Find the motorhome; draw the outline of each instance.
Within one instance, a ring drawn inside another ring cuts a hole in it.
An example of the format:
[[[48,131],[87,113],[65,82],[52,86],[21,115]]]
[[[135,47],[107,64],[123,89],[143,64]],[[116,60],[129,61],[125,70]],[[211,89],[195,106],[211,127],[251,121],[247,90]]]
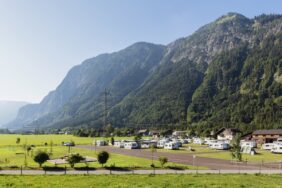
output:
[[[218,143],[214,143],[210,145],[210,148],[220,150],[227,150],[231,147],[230,146],[228,143],[220,142],[216,142]]]
[[[138,149],[139,146],[137,142],[127,142],[125,143],[124,144],[124,148],[127,149]]]
[[[246,147],[247,146],[252,148],[256,148],[257,147],[257,143],[254,141],[246,141],[242,140],[240,143],[241,148],[242,147]]]
[[[193,138],[193,143],[202,145],[203,143],[204,145],[204,140],[203,140],[200,138]]]
[[[115,141],[114,143],[114,147],[123,148],[124,148],[124,141]]]
[[[262,149],[267,150],[271,150],[273,148],[274,144],[275,143],[266,143],[262,145]]]
[[[104,146],[108,145],[107,141],[101,140],[97,140],[96,142],[96,146]]]
[[[169,143],[165,143],[164,148],[165,149],[175,150],[179,149],[178,145],[172,142],[167,142]]]
[[[168,139],[161,139],[163,140],[159,140],[157,143],[157,147],[160,148],[164,148],[164,145],[169,142],[171,141]]]
[[[282,142],[278,142],[274,144],[271,150],[272,153],[282,154]]]

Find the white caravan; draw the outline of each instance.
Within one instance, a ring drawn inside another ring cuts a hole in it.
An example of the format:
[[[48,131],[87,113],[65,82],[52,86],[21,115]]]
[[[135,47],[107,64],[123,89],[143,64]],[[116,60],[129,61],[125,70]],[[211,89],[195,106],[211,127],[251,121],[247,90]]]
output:
[[[165,149],[175,150],[179,149],[178,145],[176,143],[170,142],[169,143],[165,143],[164,148]]]
[[[272,153],[282,154],[282,143],[280,142],[278,142],[274,144],[271,150]]]
[[[247,147],[256,148],[257,146],[257,145],[256,141],[246,141],[242,140],[240,143],[240,146],[243,147]]]
[[[128,142],[124,143],[124,148],[127,149],[137,149],[138,148],[138,144],[135,142]]]
[[[165,144],[171,141],[168,139],[161,139],[163,140],[159,140],[157,143],[157,148],[164,148]]]
[[[124,141],[115,141],[114,143],[114,147],[123,148],[124,148]]]
[[[272,143],[266,143],[262,145],[262,149],[267,150],[271,150],[273,148],[274,144]]]
[[[209,146],[213,149],[222,150],[228,150],[230,147],[228,143],[221,142],[218,142],[216,143],[211,144],[211,146]]]

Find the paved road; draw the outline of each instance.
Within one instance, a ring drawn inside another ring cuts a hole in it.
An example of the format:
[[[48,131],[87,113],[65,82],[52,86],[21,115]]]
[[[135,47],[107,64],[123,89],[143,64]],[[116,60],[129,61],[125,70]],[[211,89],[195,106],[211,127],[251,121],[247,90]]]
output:
[[[199,157],[193,158],[193,154],[187,153],[179,153],[159,152],[155,152],[154,157],[154,159],[158,159],[161,155],[167,157],[170,162],[173,162],[187,165],[204,166],[210,168],[208,169],[216,170],[220,169],[221,170],[258,170],[262,169],[266,170],[277,169],[281,168],[281,164],[273,165],[272,166],[268,165],[262,165],[259,163],[251,163],[245,164],[247,163],[234,164],[227,160],[210,158],[204,157]],[[141,149],[133,150],[129,150],[121,148],[118,148],[110,146],[97,146],[96,149],[99,150],[104,150],[109,152],[110,153],[114,153],[144,158],[149,159],[153,158],[152,157],[152,153],[148,150]],[[93,146],[85,145],[79,145],[81,146],[76,146],[76,147],[84,149],[94,150]]]
[[[24,171],[16,170],[2,170],[0,171],[0,175],[42,175],[46,174],[51,175],[62,175],[66,174],[70,175],[89,174],[93,175],[106,174],[115,174],[119,175],[126,174],[175,174],[255,174],[259,173],[264,174],[282,174],[282,170],[172,170],[166,169],[164,170],[135,170],[121,171],[99,170],[88,170],[90,171],[82,170],[76,170],[58,171],[46,171],[46,172],[42,170],[22,170]]]

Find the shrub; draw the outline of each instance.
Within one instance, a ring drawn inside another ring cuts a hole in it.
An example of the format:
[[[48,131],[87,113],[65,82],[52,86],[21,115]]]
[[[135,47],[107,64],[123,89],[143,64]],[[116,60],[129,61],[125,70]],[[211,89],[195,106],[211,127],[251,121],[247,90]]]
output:
[[[101,151],[100,153],[99,151],[98,157],[98,161],[102,166],[103,168],[103,166],[107,161],[109,158],[109,153],[105,151]]]
[[[40,151],[38,151],[35,156],[34,159],[35,162],[39,164],[39,167],[41,167],[43,163],[45,163],[48,159],[49,161],[49,156],[46,152]]]

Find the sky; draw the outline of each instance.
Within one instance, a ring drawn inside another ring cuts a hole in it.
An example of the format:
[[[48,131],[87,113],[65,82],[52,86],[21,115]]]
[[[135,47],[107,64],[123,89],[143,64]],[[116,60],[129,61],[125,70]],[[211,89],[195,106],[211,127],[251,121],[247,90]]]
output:
[[[208,23],[229,12],[235,12],[240,13],[250,18],[263,13],[271,13],[282,14],[282,1],[275,0],[163,0],[0,0],[0,100],[11,100],[33,102],[39,102],[52,90],[56,89],[71,67],[80,63],[84,60],[95,56],[101,53],[117,51],[139,41],[143,41],[161,44],[167,44],[177,39],[191,34],[203,25]]]

